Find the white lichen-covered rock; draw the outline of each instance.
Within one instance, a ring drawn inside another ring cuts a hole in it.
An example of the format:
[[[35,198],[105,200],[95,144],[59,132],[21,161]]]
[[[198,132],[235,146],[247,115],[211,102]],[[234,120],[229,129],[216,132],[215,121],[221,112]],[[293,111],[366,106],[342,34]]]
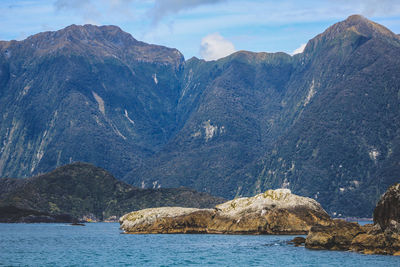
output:
[[[197,209],[173,207],[168,207],[148,209],[132,212],[121,217],[120,221],[121,227],[126,233],[217,233],[240,234],[305,234],[313,226],[319,224],[325,225],[330,223],[331,219],[328,215],[316,201],[312,199],[298,196],[293,194],[287,189],[279,189],[275,190],[269,190],[264,193],[248,198],[239,198],[216,206],[215,209]]]
[[[149,225],[153,224],[156,220],[160,218],[175,217],[186,215],[201,209],[192,208],[174,207],[161,207],[159,208],[150,208],[132,212],[124,215],[120,219],[121,228],[126,229],[130,229],[138,226]]]
[[[313,199],[296,195],[291,193],[290,189],[277,189],[275,190],[268,190],[264,193],[259,194],[253,197],[247,197],[235,199],[216,206],[216,207],[223,215],[236,218],[249,213],[256,212],[260,212],[262,213],[273,208],[278,209],[304,208],[306,207],[312,210],[323,211],[323,210],[319,203]]]

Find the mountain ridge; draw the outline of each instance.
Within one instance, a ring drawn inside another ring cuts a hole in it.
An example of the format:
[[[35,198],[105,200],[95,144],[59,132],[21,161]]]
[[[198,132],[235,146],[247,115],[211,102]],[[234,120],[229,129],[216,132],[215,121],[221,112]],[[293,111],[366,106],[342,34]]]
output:
[[[49,31],[36,34],[29,37],[21,41],[4,41],[0,44],[4,50],[15,45],[27,43],[31,46],[28,52],[34,52],[38,56],[43,56],[50,53],[70,53],[74,54],[77,51],[83,50],[94,55],[99,54],[104,57],[116,57],[123,58],[127,55],[133,56],[136,60],[146,62],[155,62],[161,64],[174,64],[176,67],[183,62],[183,55],[177,49],[169,48],[163,46],[148,44],[138,41],[129,34],[123,31],[117,26],[110,25],[106,26],[98,26],[87,24],[81,26],[73,24],[57,31]]]
[[[317,199],[329,213],[353,216],[370,216],[378,198],[395,179],[398,168],[400,141],[397,137],[399,121],[399,81],[396,74],[399,63],[399,37],[386,28],[360,16],[350,16],[309,41],[303,53],[295,54],[240,51],[219,60],[205,61],[194,57],[186,61],[177,50],[141,43],[116,27],[72,26],[65,31],[71,31],[78,36],[92,34],[103,42],[82,42],[80,37],[74,39],[79,49],[69,46],[76,53],[45,53],[43,57],[25,57],[32,48],[30,43],[12,41],[13,46],[0,45],[0,105],[8,108],[0,111],[3,121],[0,125],[0,176],[27,176],[47,171],[56,166],[74,161],[88,161],[109,170],[119,178],[139,187],[172,187],[185,186],[228,198],[254,195],[271,188],[288,187],[295,193]],[[132,43],[127,49],[117,46],[125,39]],[[44,35],[58,35],[63,33],[53,32]]]
[[[328,42],[337,39],[341,39],[348,38],[353,39],[356,43],[360,44],[366,41],[371,38],[378,38],[383,39],[390,40],[393,44],[400,45],[400,40],[398,36],[391,31],[385,27],[370,20],[360,15],[352,15],[345,20],[337,23],[331,26],[326,30],[322,33],[311,39],[307,44],[305,48],[303,53],[308,53],[315,49],[321,43]],[[358,40],[354,40],[355,37]]]

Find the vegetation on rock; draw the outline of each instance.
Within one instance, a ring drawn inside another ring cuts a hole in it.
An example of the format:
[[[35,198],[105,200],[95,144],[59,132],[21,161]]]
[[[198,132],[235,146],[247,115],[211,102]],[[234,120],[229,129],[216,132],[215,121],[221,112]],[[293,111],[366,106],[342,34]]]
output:
[[[292,56],[284,53],[256,53],[241,51],[216,61],[206,61],[195,58],[186,61],[178,50],[142,43],[115,26],[72,25],[59,31],[40,33],[21,41],[0,42],[0,177],[27,177],[50,171],[56,167],[76,161],[88,162],[111,171],[116,177],[139,187],[151,188],[184,186],[227,198],[255,195],[271,188],[287,187],[297,194],[315,198],[331,215],[370,217],[380,195],[398,179],[400,155],[400,86],[399,68],[400,64],[400,37],[382,26],[360,16],[350,16],[309,41],[303,53]]]
[[[132,212],[125,215],[120,218],[121,228],[127,233],[200,233],[223,234],[306,234],[310,229],[314,225],[320,224],[325,225],[329,224],[331,220],[329,216],[315,200],[294,195],[288,189],[269,190],[268,194],[260,194],[254,197],[237,199],[218,205],[213,209],[193,209],[177,207],[170,207],[146,209]]]
[[[151,184],[156,181],[162,185],[173,186],[183,185],[228,198],[258,194],[270,188],[287,187],[297,194],[314,198],[334,217],[347,216],[370,217],[381,194],[398,179],[400,154],[399,130],[400,120],[399,91],[400,77],[397,73],[400,65],[400,38],[384,27],[359,16],[351,16],[347,20],[337,23],[318,36],[309,41],[303,53],[291,57],[282,53],[254,53],[241,51],[220,60],[207,62],[193,58],[186,62],[182,82],[182,92],[178,110],[184,114],[182,127],[164,147],[124,178],[134,184]]]
[[[173,206],[177,205],[202,208],[212,207],[224,200],[207,194],[184,188],[170,189],[139,189],[117,180],[109,173],[102,169],[86,163],[74,163],[59,168],[49,173],[26,179],[0,179],[0,186],[8,189],[0,193],[1,221],[26,221],[29,215],[58,216],[65,214],[81,220],[101,221],[119,217],[129,211],[158,206]]]

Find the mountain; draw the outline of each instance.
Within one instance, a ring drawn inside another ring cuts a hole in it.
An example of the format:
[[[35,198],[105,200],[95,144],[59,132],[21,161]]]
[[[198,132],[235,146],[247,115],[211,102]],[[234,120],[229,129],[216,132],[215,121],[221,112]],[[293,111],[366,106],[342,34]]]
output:
[[[266,154],[262,160],[261,169],[257,175],[261,187],[278,186],[285,183],[293,190],[301,195],[314,196],[332,214],[342,214],[358,216],[371,216],[374,207],[381,194],[398,179],[400,157],[399,156],[400,94],[398,69],[400,65],[400,38],[384,27],[359,16],[351,16],[346,20],[334,25],[308,43],[303,53],[297,56],[296,72],[292,76],[288,85],[285,99],[290,99],[288,111],[280,120],[287,123],[287,118],[293,118],[287,131],[277,139],[270,153]]]
[[[180,130],[166,145],[141,167],[128,174],[125,178],[135,184],[160,184],[167,187],[174,187],[182,185],[223,196],[232,197],[243,192],[238,192],[238,187],[247,177],[235,175],[235,172],[250,164],[268,150],[268,145],[271,140],[280,133],[282,129],[274,129],[272,133],[268,126],[281,109],[280,103],[284,93],[286,84],[292,71],[292,59],[289,55],[282,53],[273,54],[261,53],[257,54],[243,51],[234,54],[218,61],[207,62],[193,58],[186,62],[182,82],[182,96],[178,108],[178,112],[186,117]]]
[[[400,118],[400,94],[398,69],[400,65],[400,37],[384,27],[358,15],[354,15],[336,24],[309,41],[303,53],[292,56],[284,53],[257,53],[241,51],[216,61],[206,61],[195,58],[186,61],[177,50],[140,42],[115,26],[71,26],[56,32],[40,33],[22,41],[0,42],[0,102],[2,119],[0,127],[0,177],[25,177],[49,171],[55,167],[75,161],[89,162],[108,170],[118,178],[139,187],[158,188],[185,186],[227,198],[255,195],[268,189],[286,187],[296,194],[316,198],[331,215],[370,216],[380,195],[398,179],[400,156],[399,122]]]
[[[19,42],[13,41],[0,43],[0,93],[1,118],[0,133],[1,138],[0,173],[2,177],[25,177],[49,171],[55,167],[77,161],[89,162],[105,168],[120,178],[134,166],[139,164],[146,155],[157,149],[168,140],[175,128],[175,100],[179,85],[177,74],[183,61],[183,56],[176,50],[154,45],[149,45],[138,41],[115,26],[105,26],[99,27],[90,25],[80,26],[73,25],[59,31],[40,33]]]
[[[75,218],[84,219],[104,220],[114,216],[118,218],[128,212],[145,208],[164,206],[179,206],[203,208],[210,208],[224,201],[224,199],[213,197],[206,193],[200,193],[186,188],[168,189],[139,189],[118,180],[106,171],[90,164],[78,162],[60,167],[49,173],[25,179],[0,179],[1,190],[0,195],[0,212],[2,212],[2,218],[7,220],[6,212],[12,210],[24,217],[43,214],[54,216],[68,215]]]
[[[206,62],[194,58],[186,62],[183,82],[184,94],[183,101],[192,101],[194,107],[181,131],[145,166],[131,173],[132,181],[138,185],[143,177],[166,186],[184,185],[227,197],[256,194],[271,188],[288,187],[298,194],[315,198],[333,215],[371,216],[374,207],[381,194],[398,178],[399,166],[399,79],[398,71],[400,63],[399,50],[400,38],[385,28],[360,16],[351,16],[346,20],[336,24],[309,41],[303,53],[292,57],[282,53],[254,53],[241,51],[218,61]]]

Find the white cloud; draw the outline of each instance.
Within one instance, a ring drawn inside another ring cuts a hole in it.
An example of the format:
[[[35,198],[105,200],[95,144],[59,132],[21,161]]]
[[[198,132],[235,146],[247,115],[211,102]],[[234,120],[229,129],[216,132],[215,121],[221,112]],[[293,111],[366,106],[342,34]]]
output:
[[[397,0],[355,0],[351,1],[345,0],[341,0],[339,1],[335,0],[335,2],[339,2],[338,5],[345,5],[349,8],[360,10],[357,12],[369,17],[372,16],[382,16],[384,17],[393,14],[399,15],[398,14],[400,6],[400,2]]]
[[[58,0],[54,2],[54,6],[57,11],[63,11],[72,10],[75,12],[79,13],[83,18],[84,23],[87,24],[99,24],[98,21],[102,16],[101,12],[97,9],[96,5],[91,2],[91,0]]]
[[[196,7],[204,5],[215,4],[226,0],[155,0],[154,5],[150,12],[152,19],[155,24],[159,22],[162,18],[171,14],[179,13],[181,11],[195,8]]]
[[[204,37],[201,42],[200,53],[201,57],[208,61],[211,60],[216,60],[218,59],[229,55],[236,51],[234,46],[231,42],[227,40],[222,36],[218,33],[214,33]]]
[[[306,46],[306,43],[303,44],[292,52],[291,54],[293,55],[302,53],[304,50]]]
[[[72,10],[80,12],[84,16],[84,20],[98,18],[99,16],[106,17],[110,16],[109,12],[112,11],[117,12],[124,16],[131,17],[135,14],[132,9],[135,9],[139,6],[145,6],[147,9],[147,14],[152,22],[153,26],[157,24],[165,17],[179,13],[186,10],[192,10],[200,6],[204,6],[216,4],[228,0],[55,0],[54,5],[55,9],[59,11]]]

